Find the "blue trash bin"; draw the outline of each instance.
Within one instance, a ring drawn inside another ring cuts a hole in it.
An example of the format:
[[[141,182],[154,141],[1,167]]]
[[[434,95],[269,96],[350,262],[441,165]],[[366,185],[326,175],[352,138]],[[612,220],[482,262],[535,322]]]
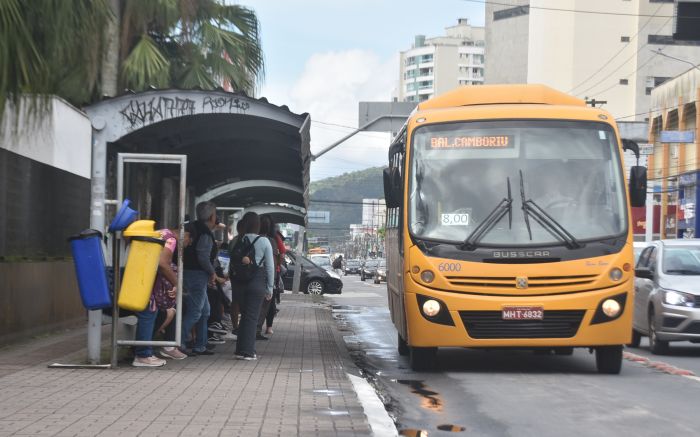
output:
[[[101,241],[103,236],[98,230],[87,229],[76,235],[69,238],[81,297],[84,306],[89,310],[94,310],[111,307],[112,303],[107,278],[104,258]]]

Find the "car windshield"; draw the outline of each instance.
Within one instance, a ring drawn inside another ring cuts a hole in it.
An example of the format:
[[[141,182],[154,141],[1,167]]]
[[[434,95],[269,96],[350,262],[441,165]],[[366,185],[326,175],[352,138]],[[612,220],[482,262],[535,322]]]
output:
[[[479,245],[495,246],[556,245],[565,243],[553,235],[551,228],[532,218],[526,220],[520,204],[530,199],[578,241],[600,239],[623,234],[626,230],[626,216],[625,191],[616,137],[610,125],[598,122],[529,120],[525,121],[486,121],[428,125],[418,128],[413,137],[409,195],[409,221],[411,233],[416,237],[446,242],[464,242],[501,201],[504,214],[481,234]]]
[[[330,263],[330,259],[326,256],[311,256],[310,258],[313,263],[319,266],[328,266],[332,263]]]
[[[682,247],[665,247],[663,254],[663,273],[670,275],[700,275],[700,246],[684,246]]]

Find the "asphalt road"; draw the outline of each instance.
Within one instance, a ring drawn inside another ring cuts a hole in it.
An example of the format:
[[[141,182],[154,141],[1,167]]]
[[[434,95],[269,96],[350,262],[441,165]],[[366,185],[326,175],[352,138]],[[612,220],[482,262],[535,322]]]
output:
[[[700,402],[700,378],[678,375],[685,369],[700,375],[700,346],[687,343],[672,344],[671,355],[661,357],[650,354],[645,338],[639,348],[628,348],[621,375],[600,375],[596,372],[594,355],[577,348],[572,356],[536,355],[529,351],[488,351],[459,348],[439,349],[439,370],[432,373],[418,373],[411,371],[406,358],[399,356],[396,347],[396,332],[391,321],[387,305],[385,284],[375,285],[371,281],[361,282],[357,276],[345,276],[343,295],[328,295],[334,307],[334,315],[354,359],[378,391],[402,435],[431,436],[477,435],[482,436],[625,436],[700,435],[700,423],[697,419]]]

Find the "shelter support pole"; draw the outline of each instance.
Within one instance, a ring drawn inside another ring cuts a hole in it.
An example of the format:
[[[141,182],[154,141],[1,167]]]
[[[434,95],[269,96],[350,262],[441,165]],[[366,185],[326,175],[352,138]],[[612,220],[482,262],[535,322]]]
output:
[[[294,294],[298,294],[300,290],[302,267],[301,257],[303,252],[305,235],[306,229],[303,227],[301,227],[298,234],[298,237],[295,252],[296,250],[297,257],[296,262],[294,266],[295,268],[294,272],[292,289]]]
[[[90,214],[90,227],[101,232],[105,231],[105,203],[106,181],[107,153],[107,146],[105,141],[93,139],[92,150],[91,189]],[[101,338],[102,312],[101,310],[88,311],[87,344],[87,359],[90,364],[99,364],[100,360]]]

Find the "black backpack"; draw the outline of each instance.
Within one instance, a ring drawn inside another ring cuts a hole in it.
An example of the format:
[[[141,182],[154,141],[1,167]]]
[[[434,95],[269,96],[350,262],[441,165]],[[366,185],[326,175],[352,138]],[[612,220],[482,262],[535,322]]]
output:
[[[233,281],[240,284],[248,283],[252,279],[262,263],[256,265],[255,258],[255,249],[254,245],[260,237],[260,235],[251,243],[247,237],[238,238],[237,242],[230,251],[229,278]],[[243,264],[243,258],[247,257],[251,260],[249,264]]]

